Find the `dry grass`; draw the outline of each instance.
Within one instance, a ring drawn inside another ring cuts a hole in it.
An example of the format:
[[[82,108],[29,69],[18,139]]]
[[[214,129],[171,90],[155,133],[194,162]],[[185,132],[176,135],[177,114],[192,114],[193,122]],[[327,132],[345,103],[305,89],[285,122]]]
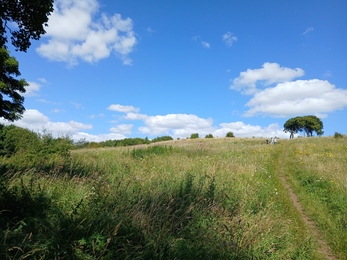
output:
[[[343,170],[346,169],[346,144],[339,141],[334,143],[332,139],[315,138],[290,141],[280,140],[277,145],[266,145],[264,139],[215,138],[211,139],[189,139],[163,142],[133,147],[86,149],[73,151],[70,169],[40,176],[29,172],[11,179],[11,187],[19,186],[23,183],[28,186],[33,186],[31,193],[42,192],[51,202],[51,208],[47,215],[48,220],[46,233],[52,236],[42,248],[49,248],[42,256],[56,257],[64,249],[77,259],[112,259],[116,257],[120,259],[132,258],[143,259],[226,259],[322,259],[317,250],[317,244],[293,205],[281,180],[279,169],[285,166],[285,173],[292,176],[291,182],[300,196],[306,200],[307,210],[311,210],[308,206],[315,197],[305,195],[305,187],[301,188],[302,176],[313,176],[326,179],[332,195],[340,199],[344,196],[342,192],[346,187]],[[288,157],[282,161],[278,155],[284,148],[288,149]],[[347,256],[338,246],[333,249],[342,256]],[[325,216],[327,210],[316,210],[320,215]],[[326,236],[331,244],[336,242],[332,236]],[[292,171],[305,173],[296,176]],[[8,230],[8,234],[14,234],[14,230]],[[332,219],[333,224],[339,220]]]

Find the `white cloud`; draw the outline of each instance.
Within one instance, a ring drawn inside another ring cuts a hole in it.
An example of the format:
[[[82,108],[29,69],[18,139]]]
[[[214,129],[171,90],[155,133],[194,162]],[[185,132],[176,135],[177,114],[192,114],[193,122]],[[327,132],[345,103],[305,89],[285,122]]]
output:
[[[221,128],[217,129],[213,134],[215,136],[221,137],[225,137],[228,132],[233,132],[236,138],[237,137],[271,137],[275,136],[283,138],[289,137],[287,136],[289,135],[283,132],[283,128],[280,128],[278,124],[270,124],[269,126],[265,127],[257,126],[259,125],[254,125],[246,124],[240,121],[236,121],[238,122],[224,123],[220,124]]]
[[[125,113],[136,112],[136,113],[139,112],[140,109],[132,106],[125,106],[118,104],[114,104],[110,105],[107,109],[113,111],[121,112]]]
[[[131,134],[131,132],[133,125],[131,124],[121,124],[119,125],[115,126],[117,127],[112,127],[110,130],[111,133],[120,134],[126,135],[127,134]]]
[[[201,42],[202,46],[205,48],[210,48],[210,44],[208,42],[202,41]]]
[[[240,122],[222,123],[217,127],[213,125],[213,121],[211,118],[207,119],[201,118],[195,115],[189,114],[174,114],[151,116],[131,113],[125,118],[133,120],[141,120],[144,122],[144,126],[139,127],[139,131],[143,134],[152,136],[159,135],[171,135],[174,139],[179,138],[185,138],[190,137],[192,133],[199,133],[200,138],[204,138],[207,134],[211,134],[215,137],[225,137],[227,133],[231,131],[238,137],[267,137],[276,136],[284,138],[289,136],[283,132],[283,128],[281,128],[276,124],[271,124],[267,127],[263,127],[256,125],[251,125]]]
[[[26,91],[24,94],[24,96],[36,96],[39,91],[40,91],[41,85],[35,82],[28,81],[29,86],[27,86],[25,87]]]
[[[89,142],[100,142],[110,140],[119,140],[124,139],[127,137],[121,134],[112,133],[106,134],[102,134],[96,135],[90,134],[83,132],[78,132],[74,134],[73,134],[71,138],[75,141],[80,141],[78,140],[84,139]]]
[[[300,68],[292,69],[284,67],[280,67],[280,65],[276,63],[271,63],[267,62],[263,64],[262,68],[258,69],[247,69],[247,71],[240,73],[239,77],[233,79],[232,84],[229,88],[240,91],[244,94],[254,94],[257,90],[257,84],[259,80],[263,85],[267,86],[276,83],[291,81],[293,79],[304,75],[304,71]]]
[[[323,116],[327,113],[335,110],[342,109],[347,106],[347,90],[337,88],[332,84],[325,80],[311,79],[313,80],[299,80],[291,82],[287,82],[281,83],[274,87],[266,89],[255,94],[253,98],[245,105],[251,108],[245,113],[245,116],[253,116],[259,114],[263,114],[278,117],[286,117],[304,114],[313,114]]]
[[[128,113],[125,118],[129,120],[140,120],[144,122],[145,126],[139,128],[139,131],[145,134],[151,135],[168,134],[172,133],[175,135],[189,135],[198,131],[212,131],[213,129],[212,125],[214,120],[208,119],[199,118],[198,116],[189,114],[174,114],[151,116],[146,115],[142,114]]]
[[[169,135],[176,139],[190,137],[192,133],[198,133],[202,139],[208,134],[213,134],[214,137],[225,137],[227,132],[232,131],[236,137],[268,137],[273,136],[284,137],[288,137],[277,124],[272,124],[266,127],[246,124],[242,122],[237,122],[223,123],[218,126],[213,126],[213,121],[211,118],[205,119],[192,114],[174,114],[150,116],[142,114],[128,113],[125,118],[129,120],[140,120],[145,124],[137,129],[143,134],[152,136]],[[67,135],[75,141],[85,139],[90,142],[99,142],[108,140],[123,139],[132,132],[133,124],[121,124],[111,128],[110,133],[94,135],[85,132],[84,130],[92,129],[92,125],[74,121],[64,122],[52,122],[47,116],[36,110],[27,110],[24,114],[22,119],[14,123],[15,125],[38,132],[45,130],[56,137],[64,135]],[[0,123],[8,124],[10,123],[0,118]]]
[[[34,131],[39,132],[43,130],[46,130],[54,136],[68,135],[73,134],[81,130],[91,129],[93,125],[78,122],[74,121],[64,122],[53,122],[46,116],[37,110],[29,109],[24,112],[22,119],[18,120],[13,123],[14,125]],[[10,123],[2,119],[0,121],[5,124]]]
[[[97,0],[57,0],[54,4],[54,11],[50,17],[46,31],[45,37],[49,37],[48,42],[40,45],[37,51],[40,55],[51,60],[56,61],[66,62],[70,65],[76,65],[80,59],[92,63],[104,58],[109,57],[112,52],[122,59],[123,64],[130,65],[132,62],[128,55],[132,52],[134,47],[137,42],[133,28],[133,23],[130,18],[122,19],[120,14],[109,15],[104,13],[101,14],[100,19],[96,20],[95,15],[98,11],[99,5]]]
[[[222,36],[222,38],[223,40],[227,46],[228,47],[232,47],[232,44],[238,40],[238,38],[237,37],[232,34],[234,33],[228,32],[226,33]]]
[[[302,33],[300,34],[302,35],[306,35],[310,32],[314,30],[313,27],[309,27]]]

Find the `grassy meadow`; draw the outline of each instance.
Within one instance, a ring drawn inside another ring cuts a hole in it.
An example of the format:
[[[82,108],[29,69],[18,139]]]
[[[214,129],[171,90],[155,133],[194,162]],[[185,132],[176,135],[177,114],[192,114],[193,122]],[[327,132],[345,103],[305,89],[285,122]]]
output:
[[[265,139],[218,138],[177,140],[133,147],[104,148],[72,150],[69,157],[58,158],[56,163],[49,161],[49,167],[35,167],[13,170],[8,166],[2,168],[0,187],[0,259],[206,259],[326,259],[319,253],[317,240],[304,223],[292,202],[281,178],[285,177],[298,197],[306,213],[316,224],[322,236],[338,259],[347,259],[347,138],[320,137],[316,138],[299,138],[292,140],[278,140],[277,145],[265,145]],[[1,158],[1,165],[15,164],[12,158]]]

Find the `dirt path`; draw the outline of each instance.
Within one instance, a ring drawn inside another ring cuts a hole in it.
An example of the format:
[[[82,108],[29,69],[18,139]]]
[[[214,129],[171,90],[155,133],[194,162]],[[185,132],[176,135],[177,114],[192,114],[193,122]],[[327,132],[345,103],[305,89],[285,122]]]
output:
[[[308,227],[315,238],[316,238],[319,245],[319,253],[327,259],[330,260],[337,260],[337,258],[332,254],[330,249],[326,241],[320,238],[322,237],[316,225],[306,214],[294,191],[291,187],[285,176],[283,171],[284,167],[281,167],[281,169],[280,176],[282,181],[289,193],[294,206],[300,214],[302,219],[304,222]],[[287,156],[285,154],[287,149],[283,148],[284,152],[282,150],[282,157],[283,157]],[[282,161],[283,161],[281,157],[280,159]]]

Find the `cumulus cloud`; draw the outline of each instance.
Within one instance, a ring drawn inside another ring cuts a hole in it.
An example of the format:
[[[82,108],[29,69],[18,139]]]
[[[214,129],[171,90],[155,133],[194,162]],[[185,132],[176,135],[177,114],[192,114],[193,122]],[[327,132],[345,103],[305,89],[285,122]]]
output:
[[[266,89],[255,94],[253,98],[245,105],[251,108],[245,113],[245,116],[253,116],[259,114],[265,114],[278,117],[286,117],[303,114],[313,114],[323,116],[327,113],[335,110],[342,109],[347,106],[347,90],[337,88],[332,84],[325,80],[311,79],[313,80],[299,80],[291,82],[287,82],[281,83],[274,87]]]
[[[263,127],[255,125],[246,124],[240,121],[237,122],[223,123],[218,126],[214,126],[212,118],[204,119],[192,114],[173,114],[152,116],[140,114],[130,113],[125,117],[130,120],[141,120],[145,124],[137,129],[143,134],[152,136],[159,135],[171,135],[174,139],[190,137],[192,133],[198,133],[200,137],[204,138],[207,134],[211,134],[215,137],[225,137],[228,132],[233,132],[236,137],[270,137],[272,136],[285,137],[289,136],[283,132],[283,128],[280,128],[278,124],[270,124],[269,126]]]
[[[218,129],[214,132],[214,136],[225,137],[228,132],[233,132],[236,137],[271,137],[275,136],[283,138],[288,137],[288,135],[287,134],[283,132],[283,128],[280,128],[278,124],[270,124],[269,126],[263,127],[256,125],[254,125],[246,124],[240,121],[236,121],[238,122],[224,123],[220,124],[220,128]]]
[[[222,37],[222,38],[225,43],[227,47],[232,47],[232,44],[238,40],[238,38],[237,37],[232,34],[234,33],[229,32],[225,33]]]
[[[114,104],[110,105],[107,109],[113,111],[122,112],[124,113],[137,112],[135,113],[139,112],[139,108],[138,108],[131,106],[125,106],[118,104]]]
[[[263,64],[262,68],[258,69],[247,69],[247,71],[241,72],[239,76],[232,80],[232,84],[229,88],[240,91],[244,94],[254,94],[257,90],[257,83],[260,82],[265,86],[271,85],[271,84],[290,81],[295,78],[300,77],[304,75],[304,71],[300,68],[292,69],[284,67],[280,67],[280,64],[267,62]]]
[[[118,125],[116,127],[112,127],[110,130],[111,133],[126,135],[127,134],[131,134],[131,132],[133,125],[131,124],[122,124]]]
[[[112,52],[122,59],[124,65],[130,65],[133,61],[127,56],[132,52],[137,41],[133,27],[133,21],[129,18],[123,19],[120,14],[109,15],[104,13],[100,15],[99,19],[95,19],[99,6],[97,0],[57,0],[54,4],[54,11],[50,17],[46,30],[47,32],[44,37],[49,37],[48,42],[42,44],[36,49],[39,54],[44,57],[54,61],[66,62],[70,65],[75,65],[81,60],[92,63],[104,58],[109,57]]]
[[[143,134],[151,136],[168,135],[172,136],[174,139],[190,137],[192,133],[198,133],[202,139],[208,134],[213,134],[214,137],[225,137],[227,132],[232,131],[236,137],[268,137],[273,136],[288,137],[277,124],[272,124],[266,127],[246,124],[242,122],[235,122],[223,123],[215,127],[211,118],[205,119],[192,114],[172,114],[151,116],[142,114],[129,113],[123,118],[129,120],[137,120],[142,121],[143,125],[137,128]],[[75,141],[83,139],[90,142],[99,142],[109,140],[117,140],[126,138],[131,132],[133,128],[133,124],[120,124],[110,128],[110,133],[94,135],[85,131],[92,129],[92,125],[74,121],[62,122],[53,122],[46,116],[37,110],[27,110],[24,114],[22,119],[13,123],[16,125],[37,132],[45,130],[51,133],[56,137],[64,135],[67,135]],[[5,124],[10,123],[0,118],[0,123]]]
[[[25,87],[26,91],[24,94],[24,96],[36,96],[40,90],[41,86],[39,83],[28,81],[29,86],[27,86]]]
[[[91,129],[92,125],[88,124],[84,124],[79,122],[74,121],[64,122],[53,122],[46,116],[37,110],[29,109],[24,112],[22,119],[14,122],[13,124],[23,128],[26,128],[33,131],[38,132],[43,131],[41,130],[46,130],[54,136],[69,135],[77,132],[81,130]],[[8,121],[1,120],[3,124],[8,124]]]
[[[151,135],[168,134],[172,133],[175,135],[189,135],[198,131],[204,131],[208,129],[209,131],[213,130],[212,123],[213,125],[213,120],[200,118],[198,116],[190,114],[174,114],[150,116],[142,114],[128,113],[125,118],[129,120],[142,120],[146,126],[139,127],[139,131],[145,134]]]
[[[121,134],[112,133],[95,135],[83,132],[78,132],[74,134],[73,133],[72,138],[74,141],[85,140],[89,142],[101,142],[109,140],[119,140],[124,139],[127,137]]]

